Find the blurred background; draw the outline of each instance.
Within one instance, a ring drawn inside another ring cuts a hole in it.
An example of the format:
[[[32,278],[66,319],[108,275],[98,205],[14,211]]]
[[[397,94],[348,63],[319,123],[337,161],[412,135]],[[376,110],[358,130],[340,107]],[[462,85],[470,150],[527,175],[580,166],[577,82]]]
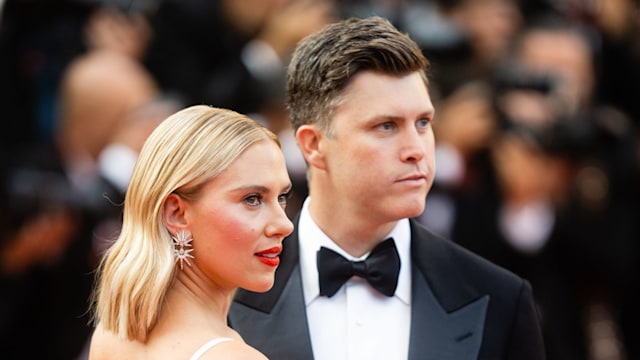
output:
[[[168,115],[187,105],[202,104],[229,108],[248,114],[280,135],[295,191],[287,210],[293,218],[306,194],[305,165],[297,149],[283,104],[286,62],[299,39],[340,18],[375,15],[386,17],[419,43],[431,64],[429,71],[431,97],[436,107],[436,179],[424,212],[417,220],[446,237],[531,281],[542,323],[549,360],[640,360],[640,0],[371,0],[0,0],[0,280],[0,352],[5,359],[85,359],[91,329],[88,302],[95,268],[103,250],[118,233],[124,191],[139,149],[149,133]]]

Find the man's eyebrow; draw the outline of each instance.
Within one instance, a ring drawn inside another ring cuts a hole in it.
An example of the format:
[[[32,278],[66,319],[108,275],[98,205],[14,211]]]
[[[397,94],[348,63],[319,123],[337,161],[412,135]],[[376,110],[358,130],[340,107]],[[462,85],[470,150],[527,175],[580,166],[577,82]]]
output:
[[[407,120],[407,118],[403,116],[393,115],[386,115],[382,114],[382,115],[375,116],[371,119],[374,120],[386,120],[399,121],[403,121]],[[421,113],[416,116],[416,119],[429,118],[433,118],[433,117],[435,113],[434,109],[430,109],[432,110],[425,111]],[[414,119],[410,119],[408,120],[412,120]]]

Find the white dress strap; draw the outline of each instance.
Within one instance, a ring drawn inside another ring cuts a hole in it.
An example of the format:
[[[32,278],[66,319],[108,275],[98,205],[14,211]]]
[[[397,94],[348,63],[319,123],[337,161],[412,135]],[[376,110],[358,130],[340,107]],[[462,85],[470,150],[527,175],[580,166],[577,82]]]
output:
[[[190,359],[191,360],[197,360],[207,351],[211,348],[220,343],[233,340],[234,339],[228,338],[216,338],[206,343],[195,352]]]

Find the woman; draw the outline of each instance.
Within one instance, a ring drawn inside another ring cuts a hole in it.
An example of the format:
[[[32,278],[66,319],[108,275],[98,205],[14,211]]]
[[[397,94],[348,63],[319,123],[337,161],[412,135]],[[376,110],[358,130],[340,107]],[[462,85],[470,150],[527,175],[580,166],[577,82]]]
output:
[[[264,355],[246,344],[237,333],[227,326],[227,312],[237,287],[263,293],[272,287],[283,238],[294,229],[284,210],[291,185],[278,139],[273,133],[247,117],[231,111],[200,105],[181,110],[161,123],[147,140],[140,154],[126,194],[122,229],[118,238],[105,255],[99,269],[97,286],[93,299],[97,327],[91,342],[90,359],[188,359],[218,359],[222,358],[265,359]]]

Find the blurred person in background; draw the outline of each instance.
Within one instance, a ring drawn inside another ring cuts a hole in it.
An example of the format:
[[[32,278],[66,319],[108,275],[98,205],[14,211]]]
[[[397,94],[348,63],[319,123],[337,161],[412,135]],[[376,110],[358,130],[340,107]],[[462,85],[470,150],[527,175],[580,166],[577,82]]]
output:
[[[629,114],[636,124],[640,124],[640,102],[636,99],[640,91],[640,36],[640,1],[634,0],[596,0],[600,10],[593,12],[592,26],[600,33],[601,47],[600,65],[601,67],[600,86],[598,90],[598,95],[604,102],[614,105]]]
[[[437,47],[426,44],[425,50],[427,54],[434,58],[434,82],[444,97],[456,91],[461,86],[469,82],[479,81],[490,82],[496,69],[503,57],[507,54],[509,46],[525,21],[522,2],[516,0],[435,0],[437,12],[447,26],[450,40],[447,45],[441,45]]]
[[[2,175],[2,191],[5,199],[0,210],[2,219],[0,247],[2,313],[0,317],[0,333],[2,337],[2,353],[9,358],[35,358],[72,359],[79,355],[91,330],[87,318],[88,299],[93,281],[91,274],[96,265],[101,239],[117,232],[117,228],[102,226],[108,221],[119,218],[124,174],[118,179],[112,163],[123,166],[122,157],[105,150],[116,147],[129,149],[129,158],[134,157],[142,142],[164,115],[159,113],[168,102],[158,101],[159,92],[154,80],[130,52],[110,47],[113,42],[105,41],[118,29],[126,32],[125,27],[102,27],[97,24],[115,20],[111,15],[96,12],[85,26],[89,51],[73,59],[65,69],[61,77],[56,107],[59,112],[51,140],[12,148],[10,153],[3,153],[5,170]],[[39,346],[32,346],[35,338]]]
[[[146,64],[164,91],[179,93],[189,103],[205,103],[236,109],[244,113],[259,115],[268,109],[272,102],[281,101],[284,91],[284,77],[285,65],[294,46],[302,37],[324,25],[332,19],[331,2],[319,0],[271,0],[267,1],[249,0],[232,1],[222,0],[215,1],[193,0],[164,0],[151,18],[154,34],[146,60]]]
[[[543,149],[564,161],[565,182],[562,193],[555,194],[557,204],[559,194],[564,197],[558,206],[560,217],[564,217],[566,231],[563,242],[574,259],[573,269],[576,288],[583,319],[587,324],[586,333],[590,354],[600,356],[609,349],[615,348],[621,356],[636,356],[634,347],[638,340],[636,326],[638,319],[637,305],[639,286],[629,286],[639,282],[637,267],[640,259],[637,240],[640,235],[636,218],[639,209],[638,160],[635,154],[638,142],[637,123],[626,110],[608,103],[599,92],[599,80],[607,76],[607,72],[596,66],[601,55],[589,40],[594,39],[577,30],[581,28],[575,24],[570,27],[552,24],[534,27],[523,36],[516,49],[518,60],[524,70],[539,78],[547,78],[549,87],[548,106],[558,120],[556,124],[539,123],[529,127],[541,141]],[[517,99],[513,99],[510,106],[506,100],[504,107],[512,119],[526,119],[527,112]],[[611,328],[604,337],[596,328],[601,321]]]
[[[51,1],[43,0],[24,1],[20,0],[6,0],[3,4],[0,21],[0,105],[3,110],[3,130],[0,136],[0,152],[7,153],[20,146],[50,141],[55,128],[55,108],[58,84],[66,66],[70,61],[85,50],[81,30],[88,15],[94,7],[83,2],[72,0]]]
[[[637,259],[637,228],[632,219],[637,210],[635,143],[633,122],[621,111],[601,103],[595,95],[597,87],[596,57],[589,36],[555,19],[528,27],[517,37],[512,56],[496,70],[492,88],[493,109],[486,100],[474,116],[488,119],[499,128],[493,134],[481,171],[468,174],[460,180],[462,185],[453,192],[445,187],[443,193],[450,196],[448,230],[453,240],[531,280],[540,309],[549,359],[579,359],[602,354],[596,349],[589,328],[594,304],[604,307],[614,321],[612,341],[616,353],[624,357],[624,349],[619,345],[621,317],[615,315],[634,296],[628,285],[637,282],[635,266]],[[442,207],[428,201],[422,220],[437,219]],[[450,130],[459,137],[467,133],[475,121],[443,132],[445,142],[452,137]],[[450,112],[452,117],[467,115],[472,102],[466,101]],[[624,288],[629,298],[620,297]],[[444,167],[451,166],[444,156]]]

